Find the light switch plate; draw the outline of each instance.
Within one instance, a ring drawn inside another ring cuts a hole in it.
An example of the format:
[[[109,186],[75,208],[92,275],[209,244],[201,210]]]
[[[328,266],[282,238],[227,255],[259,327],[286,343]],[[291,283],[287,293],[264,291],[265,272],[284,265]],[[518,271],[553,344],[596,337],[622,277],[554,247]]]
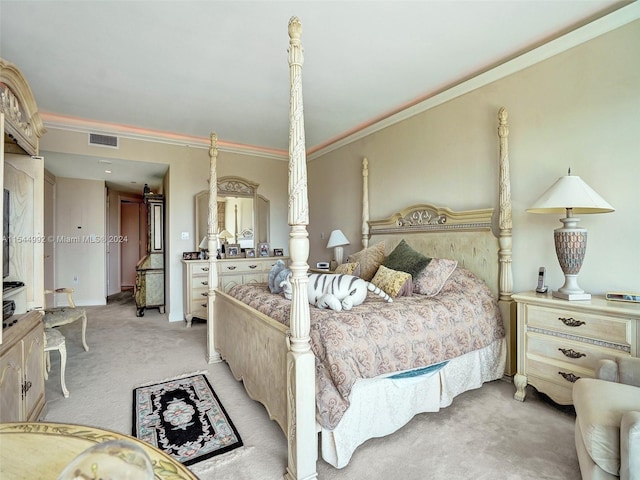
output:
[[[184,240],[189,240],[189,232],[181,232],[181,239]]]

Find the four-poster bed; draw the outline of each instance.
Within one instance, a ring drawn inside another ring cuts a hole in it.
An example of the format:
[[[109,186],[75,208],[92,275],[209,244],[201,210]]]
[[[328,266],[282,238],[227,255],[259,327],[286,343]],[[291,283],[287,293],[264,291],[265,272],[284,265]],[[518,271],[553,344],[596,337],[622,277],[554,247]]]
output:
[[[381,359],[349,357],[350,346],[342,344],[339,349],[347,352],[343,359],[330,345],[335,342],[322,340],[322,332],[362,325],[378,324],[381,320],[366,318],[365,305],[354,308],[354,320],[342,321],[336,316],[347,314],[316,309],[308,304],[307,280],[309,244],[307,231],[308,219],[307,181],[301,79],[302,59],[300,22],[294,16],[289,23],[290,48],[289,52],[290,80],[289,211],[290,239],[289,243],[292,295],[291,302],[270,293],[262,286],[237,286],[228,295],[214,288],[218,283],[214,256],[210,257],[208,302],[207,355],[209,363],[225,360],[236,378],[242,380],[250,397],[264,404],[269,414],[282,428],[288,440],[287,479],[316,479],[317,443],[320,432],[323,459],[339,468],[347,464],[355,448],[369,438],[389,434],[408,422],[416,413],[436,410],[449,404],[457,394],[503,376],[509,356],[511,287],[511,221],[506,112],[501,108],[499,115],[500,159],[499,200],[497,219],[499,235],[493,233],[494,208],[457,212],[429,205],[412,206],[386,219],[373,221],[369,220],[368,161],[363,161],[362,237],[364,250],[372,243],[383,244],[387,255],[404,239],[414,249],[432,258],[454,259],[457,263],[433,299],[436,308],[463,302],[460,291],[466,288],[477,288],[478,293],[460,317],[442,322],[456,325],[446,337],[460,339],[452,344],[441,338],[430,338],[426,347],[411,338],[416,351],[425,347],[423,363],[392,353],[382,361],[394,365],[370,367],[380,374],[347,375],[348,366],[340,372],[341,384],[331,376],[337,365],[352,365],[351,370],[366,370],[366,366]],[[414,318],[411,308],[424,312],[423,294],[398,299],[384,308],[389,318],[406,320],[398,330],[420,331],[420,313]],[[210,153],[210,196],[208,223],[209,251],[215,251],[217,137],[212,133]],[[418,366],[432,369],[435,362],[438,368],[407,379],[401,378],[405,373],[415,374]],[[379,343],[372,350],[389,351],[394,349]],[[348,332],[343,335],[370,341],[358,333]],[[391,383],[398,392],[394,397],[388,394]],[[373,415],[389,418],[373,422]],[[445,293],[458,296],[443,301]],[[369,298],[364,304],[377,302]]]

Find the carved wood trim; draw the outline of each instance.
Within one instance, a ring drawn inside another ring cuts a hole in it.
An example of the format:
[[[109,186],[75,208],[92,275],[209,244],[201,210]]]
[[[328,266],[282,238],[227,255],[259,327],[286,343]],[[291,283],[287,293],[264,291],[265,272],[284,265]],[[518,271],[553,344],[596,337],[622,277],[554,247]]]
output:
[[[402,233],[457,230],[491,230],[491,224],[494,208],[463,211],[454,211],[445,207],[439,207],[429,204],[422,204],[409,207],[385,219],[369,221],[369,227],[370,235],[396,233]]]
[[[38,111],[35,98],[29,85],[21,71],[12,63],[0,58],[0,109],[5,115],[5,134],[30,155],[39,155],[39,139],[46,131]]]

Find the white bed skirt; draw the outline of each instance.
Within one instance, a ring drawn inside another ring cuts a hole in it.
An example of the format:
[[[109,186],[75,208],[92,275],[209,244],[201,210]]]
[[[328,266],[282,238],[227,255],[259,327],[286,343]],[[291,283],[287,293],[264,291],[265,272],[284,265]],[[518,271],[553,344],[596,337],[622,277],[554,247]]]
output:
[[[348,464],[356,448],[369,439],[389,435],[408,423],[416,414],[426,412],[436,412],[452,403],[454,397],[468,390],[479,388],[485,382],[499,379],[504,375],[506,359],[506,339],[501,339],[484,348],[451,360],[441,369],[430,374],[397,380],[381,377],[356,381],[350,397],[351,404],[334,430],[320,429],[322,458],[327,462],[337,468],[343,468]]]

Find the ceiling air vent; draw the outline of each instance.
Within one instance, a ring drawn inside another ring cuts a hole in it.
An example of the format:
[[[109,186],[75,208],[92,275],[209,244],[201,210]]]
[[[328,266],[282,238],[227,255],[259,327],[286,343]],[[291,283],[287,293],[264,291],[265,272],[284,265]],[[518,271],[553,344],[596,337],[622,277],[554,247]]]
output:
[[[90,133],[89,136],[89,145],[101,146],[106,147],[114,148],[118,148],[118,137],[109,135]]]

